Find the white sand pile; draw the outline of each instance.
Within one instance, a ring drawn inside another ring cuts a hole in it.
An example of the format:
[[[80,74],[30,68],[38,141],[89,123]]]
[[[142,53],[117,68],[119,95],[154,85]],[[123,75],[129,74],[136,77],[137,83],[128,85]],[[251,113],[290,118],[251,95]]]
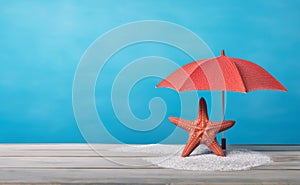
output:
[[[242,150],[236,150],[232,151],[227,151],[226,157],[220,157],[213,154],[209,154],[193,155],[187,158],[183,158],[179,156],[148,158],[144,159],[156,165],[161,167],[168,168],[188,170],[213,171],[225,171],[244,170],[249,169],[253,167],[262,165],[271,162],[270,157],[257,152]]]
[[[187,170],[212,171],[223,171],[246,170],[258,166],[272,162],[271,158],[263,153],[246,150],[237,149],[231,150],[227,150],[226,157],[220,157],[210,152],[210,151],[205,145],[201,145],[192,153],[190,157],[185,157],[187,158],[180,157],[181,152],[184,146],[180,145],[166,145],[156,144],[150,145],[127,146],[115,149],[114,150],[126,152],[150,153],[159,155],[145,158],[143,159],[155,165],[165,168],[169,168]]]

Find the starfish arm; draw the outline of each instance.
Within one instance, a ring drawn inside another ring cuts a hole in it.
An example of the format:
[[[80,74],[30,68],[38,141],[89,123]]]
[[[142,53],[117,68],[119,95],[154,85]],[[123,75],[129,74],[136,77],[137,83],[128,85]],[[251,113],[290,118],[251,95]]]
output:
[[[219,122],[210,122],[209,126],[208,126],[207,130],[215,130],[216,133],[222,132],[232,127],[235,123],[235,121],[229,120],[225,120],[227,121]]]
[[[190,135],[189,139],[181,155],[182,157],[186,157],[190,155],[197,146],[199,146],[199,145],[201,141],[201,137],[199,140],[199,137],[192,135]]]
[[[235,121],[231,120],[225,120],[227,121],[223,121],[220,129],[220,132],[224,131],[232,127],[233,125],[234,127]]]
[[[217,142],[215,138],[214,141],[213,141],[210,143],[208,143],[206,144],[212,152],[219,156],[225,156],[221,148]]]
[[[199,106],[198,117],[198,121],[199,119],[202,123],[203,121],[205,122],[209,121],[208,120],[207,105],[205,99],[202,97],[199,102]]]
[[[192,133],[195,129],[195,124],[191,121],[178,118],[174,117],[169,117],[169,121],[176,125],[185,130],[189,133]]]

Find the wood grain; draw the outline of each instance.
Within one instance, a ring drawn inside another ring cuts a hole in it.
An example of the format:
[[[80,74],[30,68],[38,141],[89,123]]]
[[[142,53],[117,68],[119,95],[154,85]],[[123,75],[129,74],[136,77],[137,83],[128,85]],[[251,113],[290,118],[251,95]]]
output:
[[[300,145],[230,145],[229,148],[239,148],[261,151],[271,156],[274,162],[270,164],[254,168],[250,170],[229,172],[209,172],[166,169],[155,166],[143,160],[144,157],[151,156],[155,156],[155,154],[137,153],[130,153],[111,151],[110,148],[120,147],[120,145],[112,145],[102,144],[90,146],[86,144],[0,144],[0,184],[99,184],[105,184],[109,183],[116,184],[214,184],[300,184]],[[97,147],[97,151],[92,149]]]

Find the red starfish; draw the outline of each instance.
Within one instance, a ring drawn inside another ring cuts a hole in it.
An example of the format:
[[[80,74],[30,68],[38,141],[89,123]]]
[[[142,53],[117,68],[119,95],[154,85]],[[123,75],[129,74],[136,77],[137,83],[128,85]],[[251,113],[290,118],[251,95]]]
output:
[[[229,120],[230,121],[217,122],[213,122],[208,119],[207,108],[206,102],[204,98],[201,98],[199,102],[199,110],[198,117],[197,119],[193,121],[185,120],[179,118],[173,117],[169,117],[169,120],[174,124],[182,128],[188,132],[189,134],[189,138],[187,143],[183,151],[181,156],[184,157],[189,156],[195,148],[201,144],[204,144],[208,146],[212,152],[219,156],[224,156],[224,154],[218,143],[216,139],[216,135],[220,132],[221,132],[230,128],[234,125],[235,121]]]

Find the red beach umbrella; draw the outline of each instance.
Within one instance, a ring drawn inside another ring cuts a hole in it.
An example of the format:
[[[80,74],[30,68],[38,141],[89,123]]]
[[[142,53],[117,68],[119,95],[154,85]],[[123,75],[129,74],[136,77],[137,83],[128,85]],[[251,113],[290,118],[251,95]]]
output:
[[[224,119],[224,91],[244,92],[244,93],[256,90],[275,90],[288,91],[285,87],[269,73],[264,69],[255,63],[242,59],[226,56],[223,49],[220,57],[199,60],[189,63],[173,72],[166,78],[156,85],[156,87],[164,87],[171,88],[179,92],[197,90],[213,90],[222,91],[222,109],[223,121]],[[223,131],[222,148],[226,149],[226,141]]]

